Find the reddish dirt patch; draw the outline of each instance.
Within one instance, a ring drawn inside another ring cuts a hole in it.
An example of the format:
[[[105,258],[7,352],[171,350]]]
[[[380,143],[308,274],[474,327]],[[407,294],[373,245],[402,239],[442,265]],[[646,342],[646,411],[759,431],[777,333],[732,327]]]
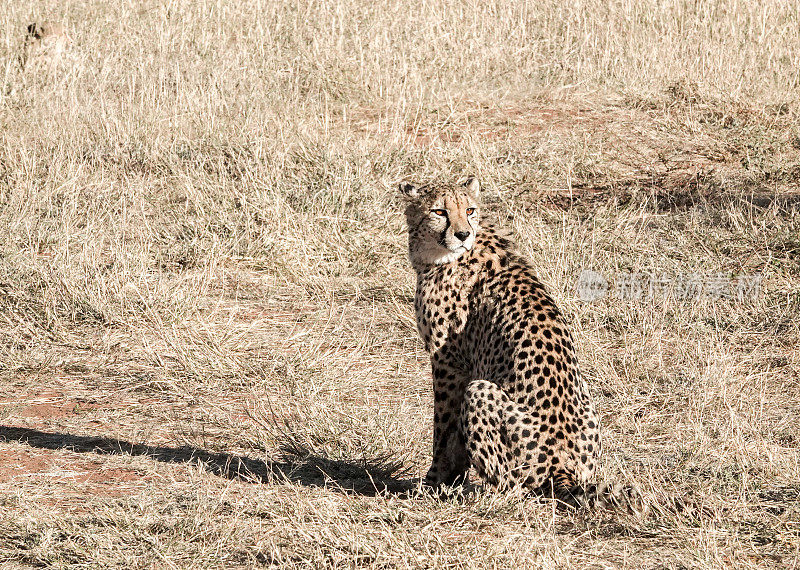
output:
[[[150,475],[131,468],[109,468],[102,459],[91,459],[67,452],[49,451],[38,450],[21,446],[0,444],[0,484],[20,484],[24,482],[40,482],[44,480],[55,484],[65,483],[79,485],[84,494],[118,497],[130,494],[143,484],[153,479]]]
[[[61,508],[82,509],[92,497],[126,497],[146,492],[152,485],[185,481],[188,476],[186,466],[206,461],[225,471],[225,457],[205,451],[217,433],[223,433],[228,422],[245,423],[249,421],[247,398],[228,395],[224,407],[216,406],[212,414],[199,403],[191,403],[167,397],[161,398],[129,388],[121,390],[113,375],[79,373],[74,375],[19,375],[7,380],[0,408],[0,486],[5,491],[23,488],[41,490],[42,500],[56,504]],[[203,442],[196,447],[176,442],[175,434],[169,430],[174,422],[191,427],[197,420],[211,422],[213,430],[204,425],[202,432]],[[232,454],[231,461],[239,460]]]
[[[458,144],[467,136],[476,136],[486,140],[501,140],[507,138],[529,138],[549,129],[566,130],[577,126],[583,130],[600,128],[616,120],[620,120],[620,111],[579,107],[565,103],[561,104],[550,102],[549,106],[537,106],[536,101],[528,105],[511,105],[495,107],[474,102],[466,102],[462,107],[449,113],[422,113],[406,123],[403,128],[411,144],[418,146],[429,146],[435,144]],[[390,110],[362,110],[347,115],[347,122],[363,133],[380,133],[395,128],[396,115]]]
[[[101,409],[102,405],[91,401],[79,398],[65,398],[54,393],[44,393],[30,399],[22,400],[13,403],[14,409],[12,416],[22,418],[61,419],[82,415],[92,410]]]
[[[52,465],[51,458],[35,453],[31,450],[12,448],[4,448],[4,446],[0,446],[0,483],[7,483],[12,482],[20,477],[30,473],[39,473],[48,471]]]

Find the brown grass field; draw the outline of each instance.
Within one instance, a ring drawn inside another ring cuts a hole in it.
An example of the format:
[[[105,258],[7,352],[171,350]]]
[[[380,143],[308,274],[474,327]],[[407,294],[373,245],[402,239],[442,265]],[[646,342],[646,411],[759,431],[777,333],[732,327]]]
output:
[[[0,568],[800,568],[800,22],[799,1],[584,0],[539,2],[182,0],[131,2],[6,0],[0,10]],[[443,500],[418,490],[431,456],[432,396],[428,364],[413,322],[413,289],[396,182],[459,178],[468,173],[482,178],[488,215],[510,230],[570,320],[583,369],[603,418],[605,453],[601,478],[637,484],[650,513],[556,510],[552,501],[474,486]],[[741,299],[664,295],[580,301],[574,282],[585,267],[614,279],[635,272],[734,277],[761,273],[761,293]],[[73,41],[60,59],[43,54],[20,65],[26,26],[39,20],[63,21]]]

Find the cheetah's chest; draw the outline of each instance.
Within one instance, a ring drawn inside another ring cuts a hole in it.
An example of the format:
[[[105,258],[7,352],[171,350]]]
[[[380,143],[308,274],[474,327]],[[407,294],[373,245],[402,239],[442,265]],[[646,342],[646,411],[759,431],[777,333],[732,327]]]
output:
[[[428,352],[435,352],[464,333],[469,312],[469,301],[473,280],[470,276],[436,268],[427,274],[419,275],[415,299],[416,318],[418,330]]]

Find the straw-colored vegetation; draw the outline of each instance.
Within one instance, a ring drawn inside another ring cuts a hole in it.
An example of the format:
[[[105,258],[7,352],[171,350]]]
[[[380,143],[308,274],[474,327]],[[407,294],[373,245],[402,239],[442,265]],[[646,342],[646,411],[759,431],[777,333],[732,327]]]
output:
[[[794,567],[800,563],[800,307],[800,3],[782,2],[657,0],[499,2],[190,0],[129,2],[8,0],[0,14],[0,567],[167,567],[400,568],[642,568]],[[427,361],[416,335],[412,311],[413,284],[395,186],[403,178],[422,180],[479,175],[491,216],[510,229],[571,321],[579,357],[604,421],[604,479],[635,482],[651,510],[647,518],[612,512],[557,512],[549,501],[477,489],[443,501],[414,491],[430,460],[432,396]],[[764,277],[759,296],[716,297],[579,300],[573,284],[584,267],[615,280],[631,272]],[[70,38],[61,57],[33,69],[19,65],[29,23],[63,22]]]

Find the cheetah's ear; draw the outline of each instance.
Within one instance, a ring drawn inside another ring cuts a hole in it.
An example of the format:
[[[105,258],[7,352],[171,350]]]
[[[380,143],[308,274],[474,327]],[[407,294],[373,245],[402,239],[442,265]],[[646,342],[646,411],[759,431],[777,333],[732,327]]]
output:
[[[467,192],[476,199],[479,197],[481,186],[479,181],[476,177],[470,176],[466,180],[463,185]]]
[[[410,182],[404,181],[399,184],[399,191],[403,197],[409,200],[417,200],[421,196],[420,187]]]

